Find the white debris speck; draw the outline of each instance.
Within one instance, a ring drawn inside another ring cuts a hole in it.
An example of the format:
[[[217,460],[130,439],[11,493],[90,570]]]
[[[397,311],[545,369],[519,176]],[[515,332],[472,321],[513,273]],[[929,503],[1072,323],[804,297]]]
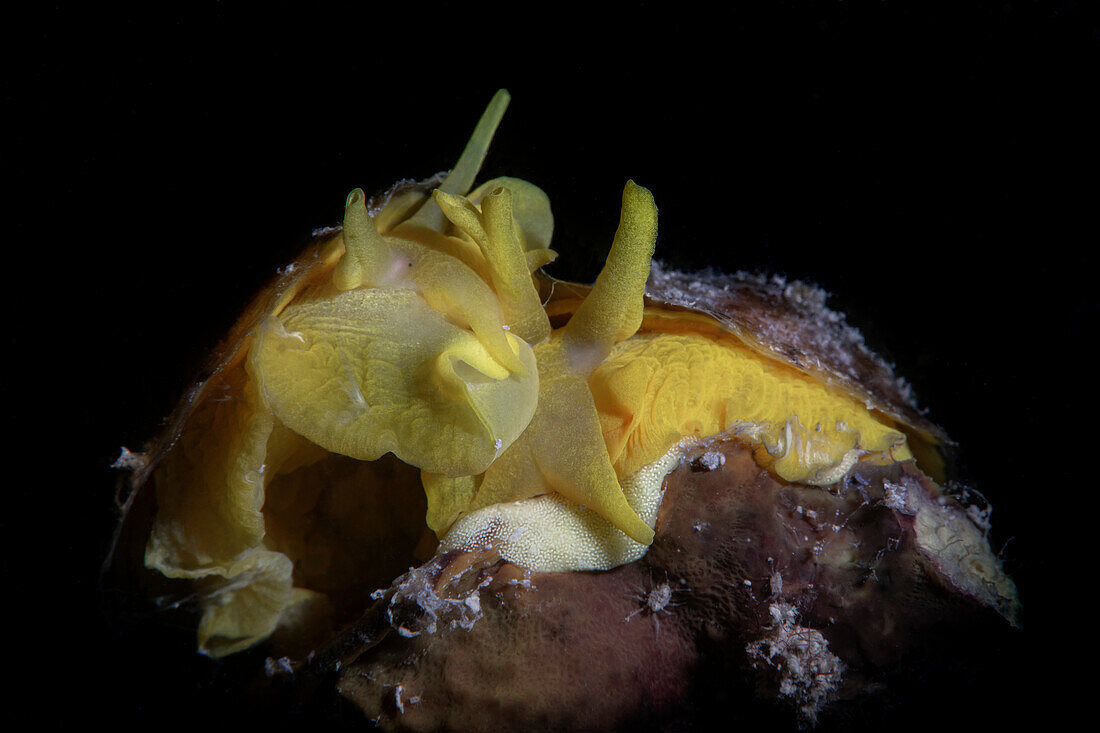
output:
[[[715,451],[708,451],[702,455],[699,459],[700,464],[708,470],[711,471],[715,470],[725,464],[725,456],[721,452]]]
[[[902,484],[896,484],[889,481],[884,481],[884,504],[890,508],[908,514],[912,512],[908,506],[907,497],[907,488]]]
[[[772,573],[769,580],[770,591],[773,596],[778,596],[782,594],[783,588],[783,579],[781,573],[777,571]]]
[[[115,462],[111,464],[111,468],[135,471],[139,470],[147,464],[148,460],[148,454],[132,452],[122,445],[120,454],[118,458]]]

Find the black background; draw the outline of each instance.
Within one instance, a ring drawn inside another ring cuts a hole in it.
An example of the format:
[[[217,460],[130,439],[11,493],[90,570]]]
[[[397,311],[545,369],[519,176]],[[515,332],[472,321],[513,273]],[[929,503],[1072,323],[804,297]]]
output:
[[[1096,199],[1095,104],[1100,27],[1085,3],[996,2],[939,10],[922,3],[766,3],[767,10],[645,3],[615,9],[411,4],[382,10],[350,3],[320,10],[274,4],[250,11],[224,3],[161,4],[155,13],[50,6],[33,18],[4,23],[3,112],[4,245],[9,279],[3,396],[12,428],[10,500],[0,518],[5,543],[4,608],[19,682],[2,715],[18,721],[103,720],[121,727],[233,717],[235,700],[201,686],[219,673],[211,663],[103,618],[95,577],[114,523],[112,463],[123,444],[137,450],[150,437],[248,298],[297,253],[315,227],[338,223],[350,188],[380,189],[402,177],[421,178],[451,166],[484,105],[499,86],[514,96],[482,174],[525,177],[547,190],[555,210],[555,276],[586,281],[594,277],[615,228],[621,187],[628,177],[653,190],[662,216],[657,256],[675,267],[762,271],[815,282],[913,386],[923,407],[961,446],[960,475],[994,504],[992,541],[1020,586],[1025,626],[1000,653],[916,686],[913,698],[884,717],[892,726],[925,725],[950,709],[965,725],[1003,724],[1037,705],[1076,700],[1059,655],[1088,635],[1068,605],[1091,560],[1070,548],[1088,534],[1094,370]]]

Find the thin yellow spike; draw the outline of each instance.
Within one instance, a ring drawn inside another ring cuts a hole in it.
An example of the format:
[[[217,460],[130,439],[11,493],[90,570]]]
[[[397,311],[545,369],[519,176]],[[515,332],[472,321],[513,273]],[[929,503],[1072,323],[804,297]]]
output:
[[[487,236],[482,221],[482,213],[464,196],[450,194],[438,189],[432,192],[432,196],[441,210],[448,219],[474,241],[486,256]]]
[[[449,220],[477,243],[486,261],[492,286],[500,302],[504,319],[513,333],[531,344],[540,343],[550,336],[550,325],[533,282],[513,214],[511,192],[504,187],[483,195],[481,212],[467,198],[435,190],[433,196]]]
[[[478,123],[458,162],[439,188],[446,193],[465,195],[469,192],[484,160],[490,144],[511,99],[510,94],[504,89],[500,89],[494,95]]]
[[[343,235],[345,250],[332,275],[333,284],[341,291],[354,289],[362,285],[371,283],[380,271],[390,249],[378,232],[366,208],[364,190],[356,188],[347,196],[343,226]]]
[[[493,286],[500,298],[505,317],[515,334],[533,345],[550,338],[550,324],[530,274],[513,215],[513,202],[511,192],[506,188],[500,188],[486,195],[482,200],[482,222],[487,235],[483,251],[489,263]]]
[[[500,89],[494,95],[474,130],[457,163],[437,189],[445,193],[466,195],[469,191],[479,171],[497,128],[510,101],[510,94],[504,89]],[[445,219],[443,213],[434,199],[428,199],[413,216],[404,222],[401,226],[412,226],[425,227],[441,232]]]
[[[657,233],[657,209],[650,191],[629,180],[624,188],[620,221],[608,258],[592,289],[566,326],[563,336],[571,354],[574,369],[582,371],[594,369],[609,353],[613,345],[633,335],[641,325],[645,284],[648,277]]]

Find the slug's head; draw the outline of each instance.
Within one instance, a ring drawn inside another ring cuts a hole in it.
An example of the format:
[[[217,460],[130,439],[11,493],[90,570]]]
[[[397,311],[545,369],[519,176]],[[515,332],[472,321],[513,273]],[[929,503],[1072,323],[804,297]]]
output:
[[[343,246],[326,282],[304,292],[265,321],[248,365],[276,418],[290,430],[329,451],[362,460],[375,460],[389,452],[428,475],[429,499],[439,478],[480,477],[528,429],[542,400],[562,401],[560,391],[548,392],[549,385],[568,376],[577,381],[577,420],[589,426],[582,439],[605,451],[585,379],[618,342],[633,335],[641,321],[642,296],[656,234],[656,210],[649,192],[629,182],[623,200],[623,216],[607,267],[587,301],[551,344],[551,326],[531,274],[556,256],[547,247],[553,226],[548,200],[539,188],[518,179],[500,178],[468,191],[508,99],[503,90],[493,99],[455,168],[431,194],[415,201],[393,200],[372,214],[360,189],[347,198],[342,233]],[[630,534],[647,541],[653,533],[628,509],[605,454],[600,469],[602,492],[619,499],[601,512]],[[592,498],[591,478],[574,477],[565,488],[512,477],[522,492],[557,491],[584,500]],[[575,442],[576,421],[532,456],[521,453],[525,462],[553,463],[549,454]]]
[[[538,373],[531,346],[547,339],[550,329],[530,272],[555,257],[545,246],[553,226],[548,200],[536,186],[514,179],[497,179],[466,196],[509,97],[500,91],[490,105],[455,168],[429,198],[392,200],[372,217],[359,188],[347,196],[342,235],[344,247],[327,282],[304,293],[263,325],[250,365],[276,417],[289,428],[327,450],[369,461],[389,452],[427,472],[452,476],[480,474],[529,424],[537,403]]]

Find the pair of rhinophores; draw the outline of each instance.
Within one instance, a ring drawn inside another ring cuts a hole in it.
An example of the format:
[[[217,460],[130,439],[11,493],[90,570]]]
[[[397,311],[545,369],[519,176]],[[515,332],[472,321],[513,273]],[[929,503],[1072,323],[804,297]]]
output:
[[[553,260],[551,203],[540,188],[518,178],[499,178],[473,186],[481,162],[510,97],[503,90],[493,98],[455,167],[432,191],[422,186],[399,188],[372,202],[358,188],[347,197],[342,229],[321,237],[253,303],[228,338],[209,378],[192,392],[150,468],[158,507],[145,550],[145,565],[168,577],[190,579],[203,600],[198,647],[216,657],[249,647],[281,628],[293,629],[346,583],[371,582],[360,566],[398,544],[430,553],[492,545],[502,558],[533,571],[605,570],[640,559],[653,539],[663,480],[692,444],[717,436],[735,436],[753,449],[758,463],[786,481],[828,487],[860,461],[884,464],[913,458],[911,442],[934,443],[936,438],[862,396],[785,362],[706,314],[645,299],[657,233],[657,209],[651,192],[629,181],[623,192],[619,225],[604,267],[592,288],[555,282],[539,270]],[[418,470],[420,488],[407,478]]]

